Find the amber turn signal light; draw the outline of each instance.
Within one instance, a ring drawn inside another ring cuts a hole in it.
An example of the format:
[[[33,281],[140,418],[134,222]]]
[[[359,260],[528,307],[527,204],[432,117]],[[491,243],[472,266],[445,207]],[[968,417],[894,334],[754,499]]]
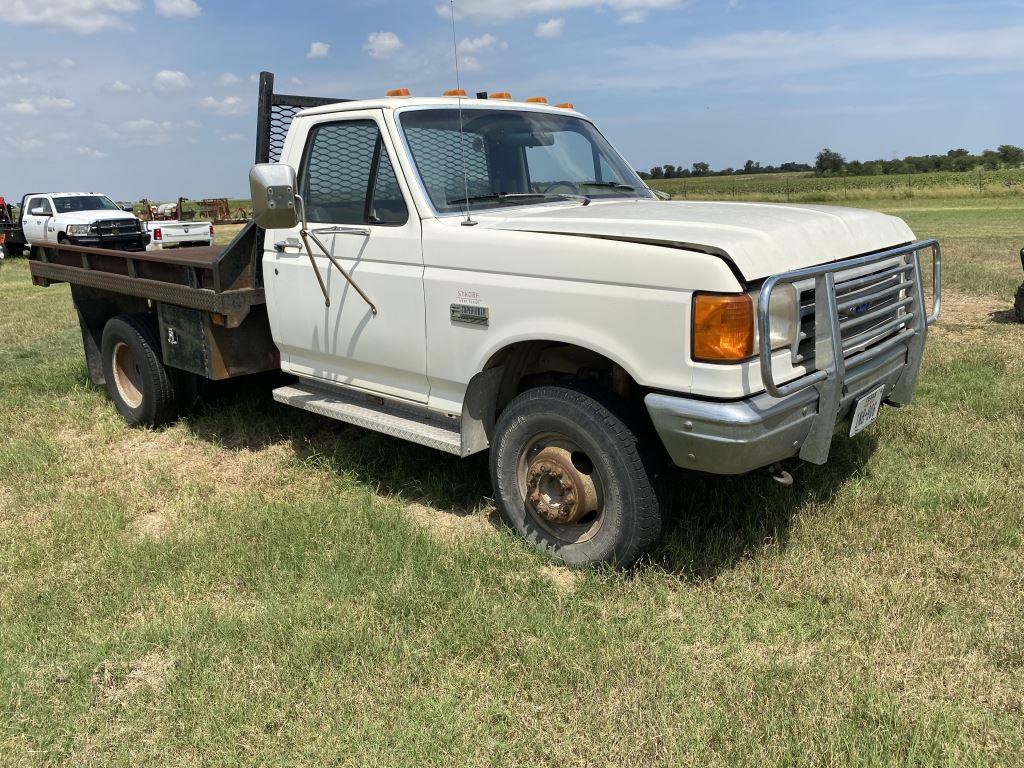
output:
[[[387,97],[408,97],[411,95],[408,88],[398,88],[398,89],[387,90]]]
[[[712,362],[735,362],[744,360],[752,356],[754,351],[754,312],[752,298],[746,294],[695,294],[693,305],[692,356],[695,361]]]
[[[556,105],[557,108],[572,110],[574,110],[574,104],[568,102],[566,103],[561,103]]]
[[[543,104],[549,103],[546,97],[540,96],[542,97],[532,97],[525,99],[526,103]]]
[[[511,100],[511,94],[508,92],[498,92],[490,95],[489,98],[493,100]]]
[[[463,89],[452,89],[444,92],[443,97],[467,97],[467,92]]]

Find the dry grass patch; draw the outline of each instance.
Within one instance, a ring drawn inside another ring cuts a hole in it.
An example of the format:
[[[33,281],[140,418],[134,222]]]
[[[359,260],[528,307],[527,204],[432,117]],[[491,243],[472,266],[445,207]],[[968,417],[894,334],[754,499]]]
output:
[[[167,679],[176,665],[175,659],[164,652],[155,651],[128,663],[109,661],[102,662],[93,673],[92,682],[95,701],[100,704],[111,703],[127,699],[145,689],[159,691],[165,687]]]
[[[548,564],[540,569],[541,575],[545,577],[551,583],[556,593],[561,597],[571,596],[577,589],[582,579],[582,574],[567,567],[552,564]]]
[[[492,507],[489,511],[476,512],[468,510],[443,511],[420,503],[413,503],[405,506],[405,512],[412,521],[421,527],[432,537],[439,541],[454,543],[482,539],[496,529],[496,512]]]

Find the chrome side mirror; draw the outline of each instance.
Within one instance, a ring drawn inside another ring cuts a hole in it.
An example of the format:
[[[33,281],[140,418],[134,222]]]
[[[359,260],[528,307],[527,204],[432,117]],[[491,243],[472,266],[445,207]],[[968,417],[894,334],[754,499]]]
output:
[[[258,226],[264,229],[291,229],[299,223],[299,214],[296,201],[297,180],[295,170],[289,165],[277,163],[255,165],[250,172],[249,178],[254,220]]]

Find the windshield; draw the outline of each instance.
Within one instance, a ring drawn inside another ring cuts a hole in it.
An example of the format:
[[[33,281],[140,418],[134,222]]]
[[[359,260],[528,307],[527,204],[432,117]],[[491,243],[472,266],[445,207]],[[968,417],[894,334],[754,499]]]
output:
[[[53,202],[58,213],[67,213],[106,210],[120,210],[116,204],[104,196],[96,195],[80,195],[82,196],[54,197]]]
[[[463,109],[464,126],[460,132],[458,109],[442,108],[402,112],[400,123],[425,188],[438,213],[455,212],[569,199],[648,198],[652,195],[628,164],[620,157],[591,123],[576,117],[541,112],[467,108]]]

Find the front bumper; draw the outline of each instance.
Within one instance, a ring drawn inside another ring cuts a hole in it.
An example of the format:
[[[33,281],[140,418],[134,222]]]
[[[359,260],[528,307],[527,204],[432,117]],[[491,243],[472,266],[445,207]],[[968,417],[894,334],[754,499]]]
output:
[[[97,235],[77,236],[68,236],[67,241],[71,245],[127,251],[144,251],[150,240],[150,235],[143,233],[135,233],[126,235],[106,236]]]
[[[759,358],[764,393],[741,401],[719,402],[653,393],[644,398],[652,421],[673,461],[679,466],[719,474],[742,474],[796,455],[817,465],[827,462],[835,432],[848,419],[858,398],[884,385],[883,401],[894,406],[909,405],[914,395],[929,326],[937,320],[941,304],[941,257],[938,242],[927,240],[875,254],[773,276],[762,285],[758,304]],[[791,285],[799,297],[795,309],[799,332],[789,349],[791,365],[801,365],[808,373],[784,384],[775,381],[771,344],[771,294],[779,285]],[[933,287],[931,309],[927,309],[919,252],[931,250]]]
[[[657,393],[647,394],[645,403],[657,431],[673,463],[682,468],[724,475],[744,474],[799,455],[819,415],[820,396],[812,387],[779,400],[766,393],[745,400],[725,402],[708,401]],[[885,399],[890,396],[905,375],[914,377],[908,384],[912,389],[916,384],[916,371],[907,368],[907,347],[901,346],[873,360],[863,368],[847,373],[848,394],[842,398],[837,416],[837,424],[845,424],[857,400],[881,384],[885,384]]]

